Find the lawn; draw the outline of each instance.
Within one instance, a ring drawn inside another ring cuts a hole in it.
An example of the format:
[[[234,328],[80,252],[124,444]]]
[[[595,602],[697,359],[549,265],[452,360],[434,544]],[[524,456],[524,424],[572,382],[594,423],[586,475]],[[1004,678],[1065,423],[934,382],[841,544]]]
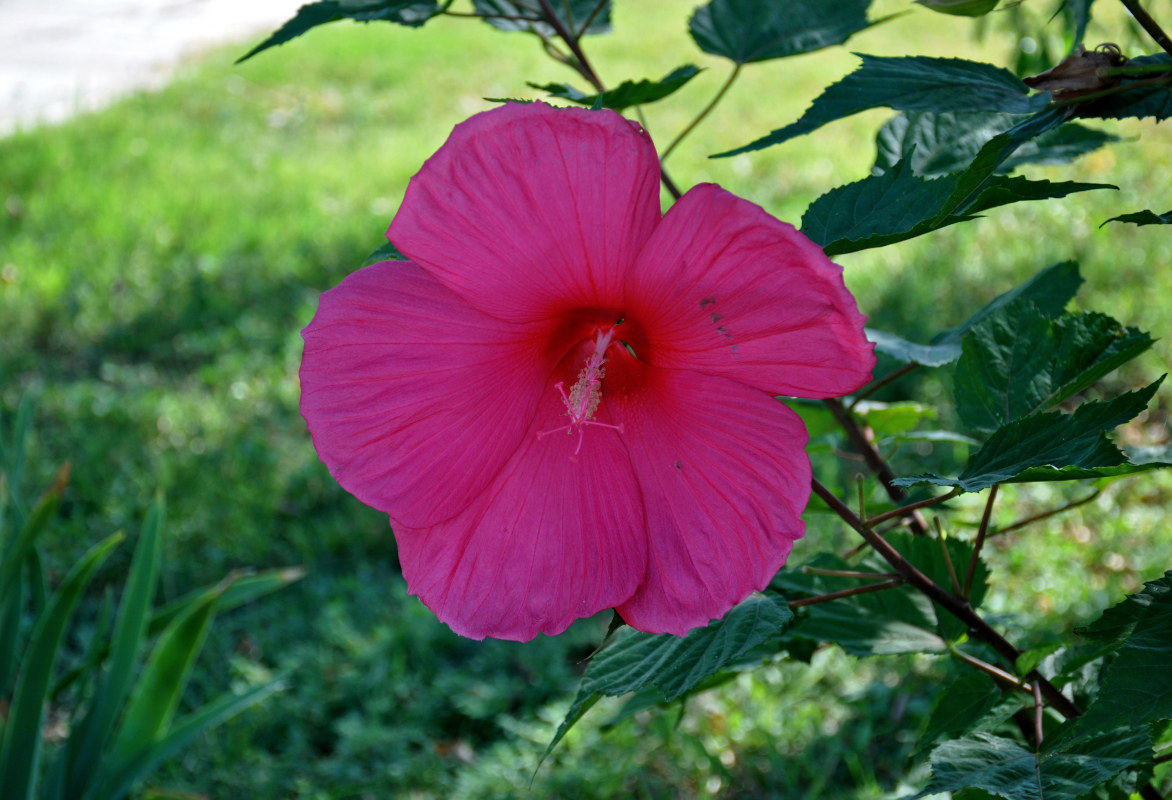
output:
[[[0,409],[8,413],[25,394],[36,399],[29,485],[43,488],[62,461],[73,462],[73,477],[45,551],[54,577],[95,540],[117,529],[134,530],[159,488],[169,503],[163,589],[168,599],[236,569],[303,564],[308,576],[291,589],[219,618],[186,702],[284,673],[290,688],[205,737],[155,775],[149,784],[212,797],[810,797],[879,798],[899,791],[940,666],[929,659],[858,661],[830,648],[815,653],[810,664],[782,661],[700,696],[681,711],[645,711],[612,726],[605,724],[618,704],[596,709],[529,780],[609,619],[583,620],[562,636],[521,644],[461,640],[405,592],[387,519],[341,491],[315,456],[298,410],[299,330],[312,318],[318,294],[354,270],[381,241],[409,179],[456,123],[501,97],[538,97],[526,84],[572,79],[529,36],[502,34],[471,20],[443,19],[417,31],[384,24],[328,26],[237,67],[231,63],[250,43],[207,53],[160,92],[135,95],[101,112],[0,140]],[[1172,362],[1172,313],[1159,288],[1172,285],[1172,240],[1163,226],[1098,225],[1117,213],[1169,207],[1170,130],[1133,120],[1111,129],[1124,140],[1069,167],[1031,167],[1031,176],[1113,183],[1121,188],[992,211],[987,219],[839,260],[872,325],[924,340],[1048,264],[1076,258],[1086,279],[1078,305],[1110,314],[1161,339],[1149,353],[1109,380],[1116,389],[1149,383]],[[875,130],[888,112],[869,112],[771,150],[719,161],[704,158],[795,119],[824,85],[853,67],[852,51],[879,53],[968,54],[1001,62],[1018,47],[1008,18],[997,19],[978,43],[971,22],[915,10],[855,37],[848,48],[748,67],[720,108],[667,162],[679,185],[714,180],[792,222],[826,189],[869,174]],[[1002,574],[988,605],[1010,631],[1079,625],[1172,565],[1172,541],[1163,512],[1172,500],[1172,479],[1142,476],[1108,484],[1097,500],[1019,536],[999,538],[989,560]],[[707,70],[670,100],[646,110],[648,130],[666,143],[724,80],[728,67],[698,51],[685,33],[689,3],[618,3],[614,34],[587,41],[605,81],[661,76],[686,62]],[[1005,493],[1001,524],[1089,493],[1088,486],[1058,484]],[[1147,414],[1122,433],[1135,443],[1166,443],[1172,396],[1165,388]],[[836,525],[814,514],[797,558],[850,543]],[[130,559],[126,547],[98,577],[104,586],[116,585]],[[928,373],[919,395],[946,395],[948,387]],[[1087,39],[1127,41],[1131,33],[1110,28]],[[873,16],[906,6],[888,1]]]

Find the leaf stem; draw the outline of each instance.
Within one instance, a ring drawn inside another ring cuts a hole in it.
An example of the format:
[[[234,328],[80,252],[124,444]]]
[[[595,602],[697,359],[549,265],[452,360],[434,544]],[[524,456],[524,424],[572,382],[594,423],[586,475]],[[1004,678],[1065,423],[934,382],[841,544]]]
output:
[[[949,575],[954,594],[958,596],[963,596],[962,591],[954,565],[944,536],[939,517],[934,517],[933,520],[935,529],[937,533],[937,538]]]
[[[1039,684],[1035,683],[1032,688],[1035,702],[1034,730],[1036,746],[1040,748],[1044,739],[1043,721],[1044,713],[1044,706]]]
[[[719,103],[739,75],[742,65],[737,63],[725,81],[711,100],[683,130],[669,144],[660,157],[661,162],[666,160],[678,145],[696,128],[698,124],[704,120]]]
[[[998,680],[1008,684],[1025,692],[1034,692],[1036,687],[1025,683],[1012,674],[979,658],[965,652],[954,645],[949,645],[950,653],[970,665]]]
[[[881,573],[851,570],[844,570],[830,569],[806,566],[802,566],[800,571],[804,574],[832,577],[865,578],[878,579],[889,579],[899,577],[897,573]]]
[[[882,388],[916,369],[921,366],[919,363],[914,362],[904,365],[881,378],[874,381],[857,394],[847,408],[853,411],[860,401],[873,394]]]
[[[1135,89],[1156,86],[1172,82],[1172,75],[1157,78],[1127,82],[1106,89],[1069,98],[1051,101],[1047,108],[1057,108],[1073,106],[1089,103],[1091,101],[1118,94]]]
[[[885,590],[899,586],[905,582],[902,577],[897,576],[888,580],[845,589],[825,594],[788,602],[788,605],[791,609],[830,601],[846,597]]]
[[[998,490],[1000,485],[995,483],[991,488],[989,493],[968,567],[964,584],[962,596],[966,601],[971,595],[972,586],[976,569],[980,559],[980,554],[987,536],[988,527]]]
[[[959,488],[954,488],[947,493],[903,506],[877,515],[866,520],[865,524],[873,528],[878,524],[891,519],[907,516],[913,511],[941,503],[953,498],[962,492]]]
[[[599,13],[606,7],[610,0],[599,0],[599,1],[593,10],[588,16],[577,34],[578,38],[584,35]]]
[[[600,93],[605,92],[605,87],[597,75],[579,44],[579,36],[570,31],[553,9],[549,0],[537,0],[548,24],[553,28],[555,32],[566,44],[574,58],[569,64],[575,69]]]
[[[989,536],[999,536],[1017,530],[1035,522],[1057,515],[1066,511],[1093,501],[1101,494],[1102,489],[1096,489],[1089,495],[1056,508],[1027,517],[1002,528],[998,528],[989,532]]]
[[[1172,41],[1159,25],[1146,11],[1137,0],[1121,0],[1122,3],[1141,26],[1167,53],[1172,54]]]

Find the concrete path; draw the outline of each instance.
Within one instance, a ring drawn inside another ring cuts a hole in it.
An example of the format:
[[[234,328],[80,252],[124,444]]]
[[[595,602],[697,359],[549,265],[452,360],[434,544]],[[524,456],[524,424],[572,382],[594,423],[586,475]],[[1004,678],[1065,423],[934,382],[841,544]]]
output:
[[[309,0],[0,0],[0,135],[41,124],[59,122],[76,113],[102,107],[126,92],[163,85],[177,64],[207,48],[235,40],[259,39],[296,13],[298,6]]]

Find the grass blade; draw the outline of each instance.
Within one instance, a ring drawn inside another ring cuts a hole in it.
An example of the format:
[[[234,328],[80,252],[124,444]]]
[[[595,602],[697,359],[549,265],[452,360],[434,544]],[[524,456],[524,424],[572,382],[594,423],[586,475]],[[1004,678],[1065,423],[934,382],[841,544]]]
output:
[[[62,492],[67,484],[71,467],[68,462],[62,466],[49,489],[42,497],[0,562],[0,603],[5,602],[18,578],[26,556],[40,533],[54,513]]]
[[[4,729],[3,740],[0,746],[0,783],[5,789],[5,798],[30,800],[33,796],[40,753],[41,735],[46,694],[67,622],[93,574],[124,537],[118,532],[95,544],[73,567],[57,590],[50,606],[38,620],[32,635],[16,688],[11,712]]]

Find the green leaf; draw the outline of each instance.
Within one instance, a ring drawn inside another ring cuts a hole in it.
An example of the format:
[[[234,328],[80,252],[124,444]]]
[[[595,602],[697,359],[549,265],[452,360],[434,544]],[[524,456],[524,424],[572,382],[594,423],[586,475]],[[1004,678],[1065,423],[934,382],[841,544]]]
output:
[[[884,173],[836,188],[818,198],[807,209],[802,219],[802,233],[823,247],[825,253],[830,256],[883,246],[913,238],[973,218],[972,214],[1020,201],[1056,198],[1077,192],[1102,188],[1117,188],[1105,184],[1035,181],[1020,177],[991,176],[964,214],[952,214],[946,209],[955,199],[959,176],[953,175],[940,178],[923,178],[915,176],[906,158]]]
[[[1159,122],[1172,116],[1172,86],[1168,81],[1168,75],[1163,75],[1165,82],[1155,82],[1161,73],[1150,73],[1125,80],[1117,87],[1115,92],[1105,97],[1080,103],[1076,107],[1078,116],[1089,118],[1114,119],[1154,117]],[[1172,57],[1165,52],[1154,55],[1135,58],[1127,62],[1126,67],[1168,66],[1172,70]]]
[[[365,267],[377,263],[385,261],[405,261],[410,260],[398,250],[394,244],[389,241],[369,254],[360,266]]]
[[[1168,224],[1172,224],[1172,210],[1163,214],[1157,214],[1148,209],[1143,211],[1121,215],[1110,219],[1103,223],[1100,227],[1110,222],[1116,221],[1135,224],[1139,226],[1158,224],[1163,225]]]
[[[548,92],[552,96],[571,101],[587,107],[601,107],[621,111],[629,107],[651,103],[669,96],[702,71],[694,65],[685,65],[673,71],[658,81],[644,79],[638,82],[626,80],[618,86],[601,94],[585,94],[569,85],[553,83],[542,85],[528,83],[530,87]]]
[[[875,170],[884,172],[911,153],[910,164],[914,173],[922,177],[935,177],[965,170],[975,159],[981,147],[991,139],[1011,128],[1021,119],[1020,115],[979,112],[934,113],[930,112],[904,112],[888,120],[881,128],[876,139],[877,156]],[[1001,163],[995,172],[1007,172],[1025,163],[1056,164],[1066,163],[1119,139],[1104,132],[1067,122],[1057,129],[1048,131],[1025,143]]]
[[[50,489],[44,494],[27,519],[0,562],[0,603],[12,596],[27,557],[32,550],[36,540],[54,514],[68,478],[68,467],[64,467],[59,473]]]
[[[961,357],[955,369],[954,390],[957,412],[966,425],[978,431],[990,432],[1011,421],[1051,408],[1151,347],[1152,339],[1146,333],[1124,327],[1110,317],[1095,313],[1070,314],[1049,320],[1034,303],[1021,298],[989,315],[963,337]]]
[[[1084,403],[1071,414],[1049,412],[1026,417],[1000,427],[971,458],[964,471],[955,479],[929,474],[896,479],[894,484],[906,487],[921,484],[956,486],[967,492],[980,491],[996,483],[1047,480],[1065,480],[1091,476],[1081,473],[1085,470],[1130,466],[1124,454],[1107,439],[1104,433],[1140,414],[1162,382],[1162,378],[1146,388],[1125,394],[1110,401]]]
[[[140,534],[111,639],[109,664],[93,696],[89,711],[70,735],[67,751],[67,796],[80,797],[86,787],[91,785],[98,763],[112,732],[135,675],[138,655],[144,640],[159,568],[164,510],[163,500],[160,494],[148,514]]]
[[[539,11],[537,0],[522,0],[515,2],[508,0],[472,0],[477,13],[491,15],[485,22],[502,31],[536,33],[545,39],[555,35],[554,29]],[[568,31],[576,36],[608,33],[611,29],[611,0],[551,0],[550,4],[555,14]]]
[[[141,748],[128,757],[102,765],[102,782],[87,796],[87,800],[100,800],[123,797],[133,785],[163,761],[177,754],[199,735],[284,688],[283,680],[278,680],[251,688],[240,694],[227,694],[178,720],[160,740]]]
[[[1087,25],[1090,19],[1090,10],[1093,0],[1064,0],[1063,8],[1070,20],[1072,31],[1072,45],[1077,45],[1083,42]]]
[[[170,723],[214,615],[217,601],[227,587],[225,583],[203,593],[163,631],[133,689],[116,738],[111,748],[113,760],[132,759],[161,740]]]
[[[1038,111],[1045,106],[1047,95],[1028,96],[1028,87],[1009,71],[992,65],[970,61],[922,56],[884,57],[860,54],[862,66],[825,90],[799,120],[737,149],[718,154],[718,158],[765,148],[811,132],[828,123],[871,108],[886,107],[903,111],[990,111],[1022,114]]]
[[[1099,734],[1125,724],[1143,732],[1149,723],[1172,718],[1172,626],[1172,570],[1161,578],[1146,583],[1144,590],[1109,610],[1097,621],[1080,633],[1101,640],[1122,640],[1117,652],[1101,678],[1098,695],[1083,716],[1074,721],[1074,733],[1080,736]]]
[[[707,5],[697,8],[689,22],[690,33],[701,50],[742,64],[796,55],[843,43],[854,34],[868,27],[867,12],[871,0],[791,0],[782,4],[772,0],[712,0]]]
[[[1081,800],[1088,792],[1121,772],[1150,757],[1151,751],[1150,737],[1145,731],[1125,727],[1099,736],[1074,740],[1059,735],[1047,738],[1039,753],[1032,752],[1015,741],[984,733],[948,742],[935,749],[931,757],[933,777],[927,787],[915,799],[947,791],[955,792],[973,786],[1012,800]]]
[[[653,635],[625,627],[615,632],[606,645],[591,659],[573,703],[542,758],[546,757],[574,724],[603,696],[617,696],[647,688],[655,688],[668,702],[682,695],[717,673],[736,664],[762,644],[781,635],[794,618],[783,598],[754,595],[735,607],[722,619],[680,637],[667,634]]]
[[[992,11],[998,4],[999,0],[915,0],[915,2],[937,12],[955,16],[974,17],[982,16]]]
[[[921,740],[925,746],[944,738],[954,738],[970,731],[983,716],[997,706],[1003,694],[990,677],[980,672],[970,671],[963,675],[938,694]]]
[[[960,325],[943,332],[932,339],[932,344],[960,341],[963,335],[995,312],[1019,299],[1030,300],[1048,317],[1055,317],[1061,314],[1066,305],[1073,299],[1083,281],[1076,262],[1060,262],[1039,272],[1024,283],[998,296],[981,308]]]
[[[54,594],[51,604],[38,619],[28,644],[0,745],[0,781],[6,800],[31,800],[34,796],[40,756],[45,703],[53,670],[67,623],[92,576],[123,538],[123,534],[115,533],[90,548],[72,568]]]
[[[343,19],[350,19],[361,22],[386,21],[417,28],[443,9],[433,0],[322,0],[301,6],[296,15],[270,36],[237,60],[238,64],[269,48],[283,44],[305,33],[314,27]]]
[[[870,328],[866,328],[865,333],[869,341],[874,342],[876,352],[880,352],[905,364],[914,363],[932,367],[942,366],[958,359],[961,353],[961,347],[954,342],[935,345],[926,345],[913,343],[894,334]]]

